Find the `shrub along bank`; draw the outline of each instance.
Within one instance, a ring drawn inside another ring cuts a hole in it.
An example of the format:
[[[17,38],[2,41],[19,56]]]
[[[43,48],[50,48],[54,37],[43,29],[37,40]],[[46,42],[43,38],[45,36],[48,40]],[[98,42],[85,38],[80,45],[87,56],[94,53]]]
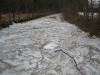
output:
[[[65,20],[66,20],[71,23],[74,24],[84,31],[90,33],[90,36],[96,35],[94,36],[100,37],[100,19],[98,17],[93,19],[90,18],[92,17],[88,18],[84,18],[84,16],[73,15],[69,13],[64,13],[64,16]]]

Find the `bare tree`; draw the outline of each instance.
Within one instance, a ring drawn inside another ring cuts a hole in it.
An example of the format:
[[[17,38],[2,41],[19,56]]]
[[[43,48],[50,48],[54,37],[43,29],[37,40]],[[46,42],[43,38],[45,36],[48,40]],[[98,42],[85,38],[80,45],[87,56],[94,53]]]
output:
[[[28,9],[27,2],[28,4],[27,0],[25,0],[25,8],[27,16],[27,20],[28,18]]]
[[[84,13],[83,11],[84,15],[84,18],[87,19],[88,17],[88,3],[89,5],[88,0],[82,0],[83,6]]]
[[[99,20],[100,18],[100,0],[99,2]]]
[[[8,4],[8,8],[9,14],[9,22],[11,22],[11,13],[10,2],[11,1],[7,0]]]
[[[0,10],[0,21],[2,24],[2,19],[1,12]]]
[[[18,20],[20,20],[20,7],[21,5],[20,0],[18,0]]]
[[[76,11],[76,15],[78,15],[78,0],[75,0]]]
[[[93,20],[93,1],[91,0],[91,20]]]
[[[15,9],[16,11],[15,7],[16,5],[15,4],[15,0],[12,0],[11,2],[12,8],[13,20],[14,22],[15,20]]]
[[[0,1],[0,21],[2,24],[2,14],[1,14],[3,10],[3,5],[1,4],[5,3],[1,0]]]
[[[34,16],[34,0],[32,0],[32,19]]]

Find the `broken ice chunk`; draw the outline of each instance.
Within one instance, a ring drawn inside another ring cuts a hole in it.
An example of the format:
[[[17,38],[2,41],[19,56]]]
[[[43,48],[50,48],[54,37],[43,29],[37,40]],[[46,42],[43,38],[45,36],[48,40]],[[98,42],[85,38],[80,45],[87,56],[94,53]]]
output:
[[[0,60],[4,59],[8,58],[7,57],[6,53],[0,53]]]
[[[7,70],[0,74],[1,75],[17,75],[15,72],[15,71],[7,69]]]
[[[43,47],[46,49],[51,49],[51,50],[55,49],[58,45],[54,43],[49,43],[51,44],[47,44],[47,45]]]
[[[94,75],[94,72],[90,70],[90,69],[85,66],[83,66],[83,69],[86,71],[82,72],[86,74],[84,75]]]
[[[91,58],[100,60],[100,59],[99,55],[95,55],[91,57]]]
[[[46,73],[48,75],[59,75],[55,70],[51,70]]]
[[[11,65],[12,66],[16,66],[24,64],[23,63],[23,62],[16,60],[6,59],[2,61]],[[13,63],[12,64],[12,62],[13,62]]]
[[[79,75],[79,72],[77,70],[74,66],[75,65],[71,65],[67,67],[66,66],[63,70],[62,68],[63,75]]]
[[[33,68],[33,70],[36,66],[36,63],[34,63],[30,65],[28,64],[25,68],[25,70],[28,70]]]
[[[90,64],[86,64],[85,66],[87,67],[92,71],[96,73],[100,72],[94,67]]]
[[[76,48],[76,50],[79,54],[79,51],[83,56],[87,56],[89,52],[89,51],[86,47],[84,48]]]

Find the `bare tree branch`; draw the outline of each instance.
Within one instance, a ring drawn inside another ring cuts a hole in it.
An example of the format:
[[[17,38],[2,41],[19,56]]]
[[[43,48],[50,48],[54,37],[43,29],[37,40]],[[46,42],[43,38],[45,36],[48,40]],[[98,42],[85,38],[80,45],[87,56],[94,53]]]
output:
[[[71,58],[73,59],[76,65],[76,69],[82,74],[80,75],[84,75],[83,74],[79,69],[77,65],[77,63],[75,59],[73,58],[75,57],[73,57],[66,52],[64,52],[64,51],[60,49],[61,50],[57,50],[53,52],[59,52],[60,51],[66,54]]]

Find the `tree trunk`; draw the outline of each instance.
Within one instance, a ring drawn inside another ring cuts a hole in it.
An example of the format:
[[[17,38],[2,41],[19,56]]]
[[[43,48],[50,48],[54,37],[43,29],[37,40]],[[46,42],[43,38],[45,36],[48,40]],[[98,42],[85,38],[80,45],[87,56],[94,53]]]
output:
[[[18,20],[20,20],[20,10],[21,4],[21,0],[18,0],[18,9],[17,7],[18,13]]]
[[[93,20],[93,4],[92,0],[91,1],[91,20]]]
[[[99,21],[100,19],[100,0],[99,2]]]
[[[36,13],[40,12],[38,11],[39,5],[38,6],[39,0],[37,0],[37,4]]]
[[[18,20],[20,20],[20,10],[18,13]]]
[[[87,21],[88,17],[88,0],[82,0],[83,5],[83,9],[84,13],[83,11],[84,15],[84,20]]]
[[[10,9],[10,5],[9,7],[9,22],[11,22],[11,18]]]
[[[20,4],[19,2],[18,13],[18,20],[20,20]]]
[[[0,21],[2,24],[2,19],[1,12],[0,13]]]
[[[13,10],[13,21],[15,21],[15,12]]]
[[[39,1],[35,0],[34,1],[34,6],[33,10],[35,14],[34,17],[36,17],[36,15],[38,7],[38,3],[37,2]]]
[[[28,9],[26,5],[26,10],[27,18],[28,20]]]
[[[25,0],[25,7],[27,18],[28,20],[28,9],[27,4],[27,0]]]
[[[43,11],[42,9],[43,13],[46,12],[47,12],[46,9],[46,2],[44,2],[43,7]]]
[[[32,0],[32,19],[34,16],[34,0]]]
[[[86,8],[84,0],[82,0],[83,6],[83,8],[84,18],[86,18],[86,10],[85,12]]]
[[[76,14],[78,17],[78,2],[79,1],[75,0],[76,10]]]

